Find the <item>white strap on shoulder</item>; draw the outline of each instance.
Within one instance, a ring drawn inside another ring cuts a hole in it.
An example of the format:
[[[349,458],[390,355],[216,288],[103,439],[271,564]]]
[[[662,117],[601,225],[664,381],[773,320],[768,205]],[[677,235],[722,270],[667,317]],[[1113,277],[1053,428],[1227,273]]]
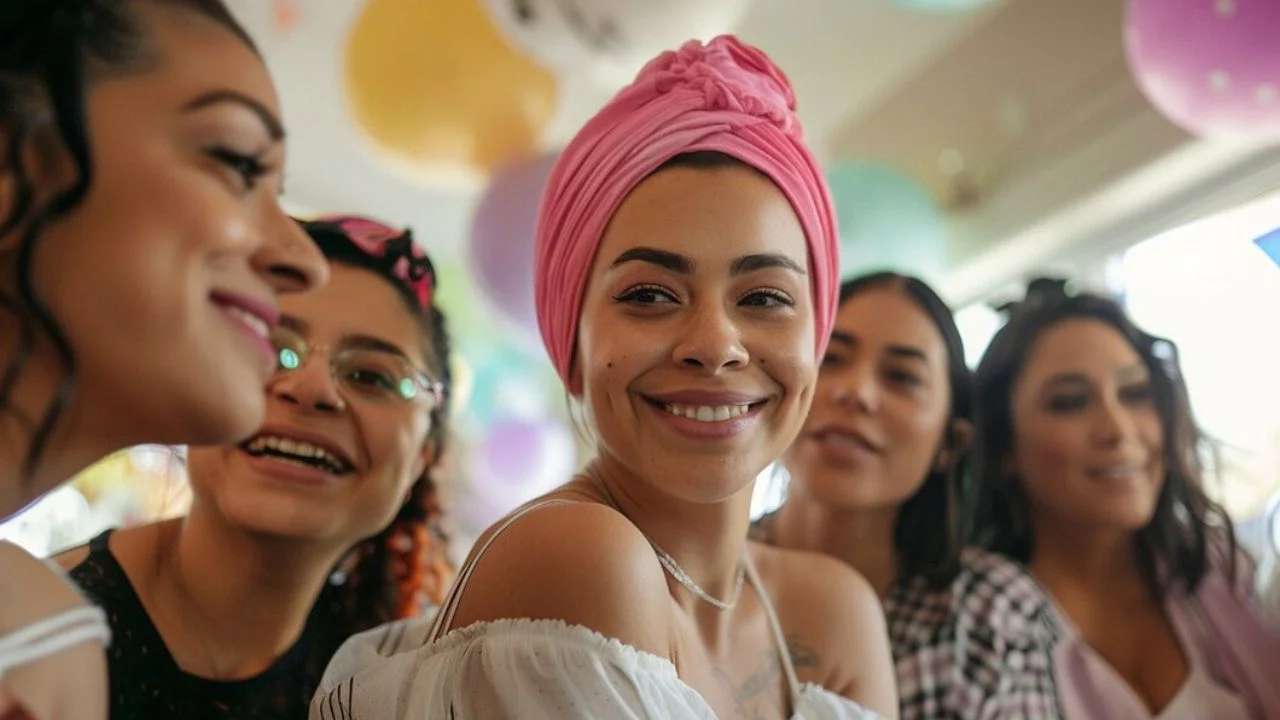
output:
[[[800,698],[800,685],[788,644],[779,619],[774,608],[773,603],[763,583],[756,570],[748,552],[743,555],[744,566],[749,579],[758,596],[774,635],[781,663],[787,680],[788,690],[790,696],[792,710],[798,705]]]
[[[572,504],[579,501],[553,498],[534,501],[516,510],[509,515],[498,525],[461,570],[437,615],[431,631],[424,640],[424,645],[436,641],[450,630],[463,593],[475,568],[496,539],[520,518],[536,510],[555,505]]]
[[[100,608],[91,606],[82,606],[39,620],[0,638],[0,678],[14,668],[35,662],[86,642],[96,642],[105,646],[109,643],[111,634],[104,611]]]

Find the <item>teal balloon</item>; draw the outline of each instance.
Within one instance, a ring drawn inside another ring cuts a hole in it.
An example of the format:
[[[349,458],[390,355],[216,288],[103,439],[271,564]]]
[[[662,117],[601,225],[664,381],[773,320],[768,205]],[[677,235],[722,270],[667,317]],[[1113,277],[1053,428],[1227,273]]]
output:
[[[498,418],[523,410],[541,410],[548,402],[550,388],[547,379],[549,365],[546,360],[532,357],[508,345],[486,349],[473,355],[473,386],[467,413],[480,427],[488,427]]]
[[[989,5],[994,4],[994,0],[894,0],[895,5],[904,9],[938,12],[951,12],[973,10]]]
[[[844,277],[882,270],[905,272],[927,279],[935,279],[947,270],[949,259],[947,222],[941,210],[928,193],[909,177],[894,168],[878,163],[856,161],[839,164],[829,172],[828,179],[835,204],[841,241],[841,272]]]

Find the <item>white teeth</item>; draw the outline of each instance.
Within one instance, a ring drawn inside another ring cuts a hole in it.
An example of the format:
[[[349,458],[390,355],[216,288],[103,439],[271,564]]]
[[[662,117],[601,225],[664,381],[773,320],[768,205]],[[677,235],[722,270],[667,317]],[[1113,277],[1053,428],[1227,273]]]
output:
[[[269,337],[270,333],[270,329],[265,321],[261,318],[240,308],[232,306],[224,306],[224,310],[246,325],[257,334],[265,338]]]
[[[744,415],[749,411],[749,405],[696,406],[689,406],[677,404],[669,404],[665,406],[665,410],[674,415],[706,423],[721,422]]]
[[[270,450],[279,455],[286,455],[322,461],[336,471],[343,469],[347,464],[324,449],[304,441],[274,436],[259,436],[248,444],[247,449],[252,453],[259,453]]]

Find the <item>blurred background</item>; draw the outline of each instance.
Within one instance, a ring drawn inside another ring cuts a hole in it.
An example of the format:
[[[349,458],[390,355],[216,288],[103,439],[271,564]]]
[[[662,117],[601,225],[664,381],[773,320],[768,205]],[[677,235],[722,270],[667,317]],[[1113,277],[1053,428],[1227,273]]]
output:
[[[1221,446],[1221,481],[1214,488],[1255,548],[1274,543],[1272,511],[1280,480],[1280,240],[1280,54],[1256,52],[1280,36],[1280,2],[1271,0],[371,0],[230,0],[260,45],[276,77],[290,129],[287,206],[298,215],[351,211],[412,228],[439,269],[441,299],[457,339],[455,440],[441,479],[457,556],[481,529],[512,507],[564,481],[584,456],[567,417],[565,396],[540,346],[532,306],[533,222],[539,195],[557,149],[651,56],[691,38],[734,32],[772,55],[793,80],[808,138],[826,166],[839,207],[845,274],[892,267],[931,280],[956,310],[973,364],[1001,322],[993,307],[1019,296],[1027,278],[1050,273],[1122,298],[1139,323],[1179,344],[1197,418]],[[112,456],[3,526],[0,535],[41,554],[86,539],[102,529],[181,512],[187,502],[181,449],[141,447]],[[769,508],[777,482],[762,482],[756,510]]]

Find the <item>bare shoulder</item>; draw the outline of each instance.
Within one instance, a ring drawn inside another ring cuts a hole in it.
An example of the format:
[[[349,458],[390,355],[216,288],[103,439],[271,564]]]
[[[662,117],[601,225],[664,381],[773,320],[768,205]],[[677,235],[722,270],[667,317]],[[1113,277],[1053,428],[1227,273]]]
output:
[[[753,542],[752,555],[774,602],[798,673],[802,680],[814,683],[854,700],[887,718],[898,717],[894,670],[881,602],[870,583],[845,563],[823,554],[781,549]]]
[[[494,537],[497,526],[484,534],[476,546],[492,541],[476,564],[462,597],[450,630],[485,621],[513,618],[550,619],[585,627],[639,649],[664,657],[670,653],[670,598],[661,568],[645,538],[625,517],[611,508],[590,501],[567,501],[544,506],[520,516]]]
[[[85,600],[73,585],[48,563],[31,555],[21,548],[8,542],[0,542],[0,596],[6,600],[0,604],[0,636],[42,618],[85,604]]]

